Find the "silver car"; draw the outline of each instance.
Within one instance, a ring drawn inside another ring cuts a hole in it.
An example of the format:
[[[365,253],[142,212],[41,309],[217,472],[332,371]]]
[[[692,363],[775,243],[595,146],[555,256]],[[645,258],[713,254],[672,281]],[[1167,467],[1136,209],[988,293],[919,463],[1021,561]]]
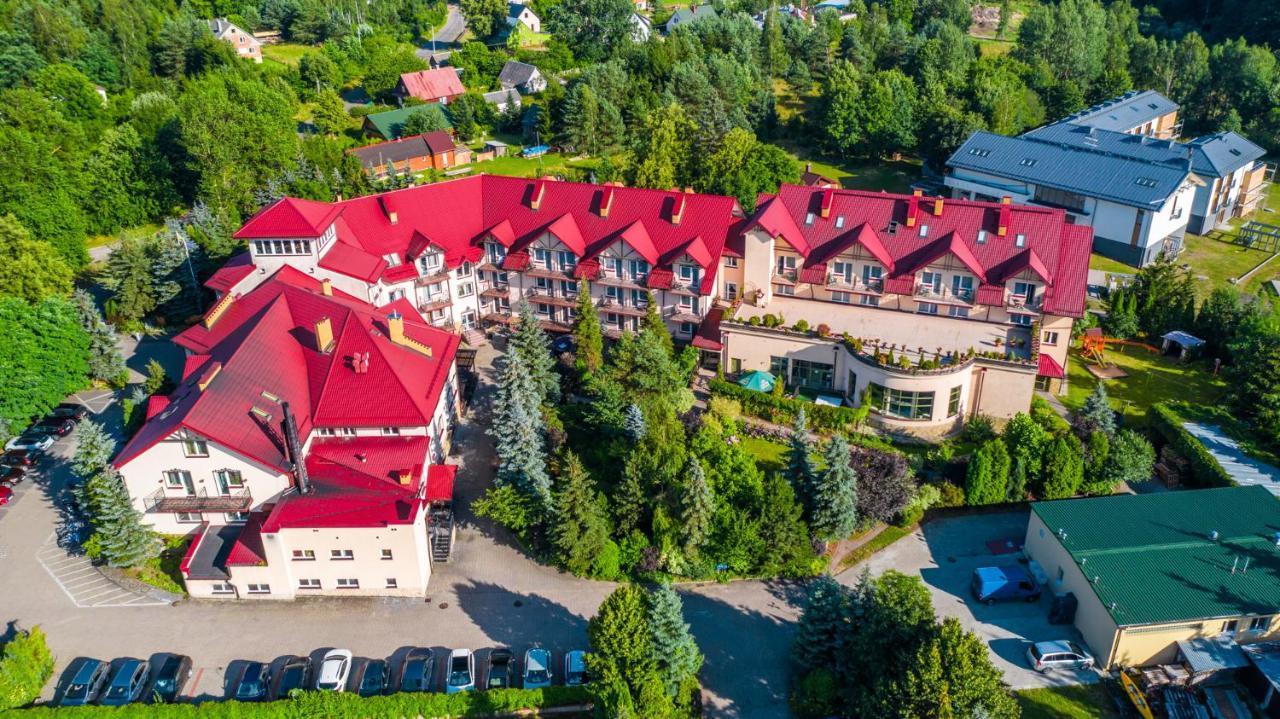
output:
[[[1067,640],[1060,640],[1035,643],[1027,651],[1027,658],[1030,666],[1038,672],[1044,673],[1052,669],[1062,668],[1079,669],[1088,669],[1094,666],[1094,658],[1077,643]]]

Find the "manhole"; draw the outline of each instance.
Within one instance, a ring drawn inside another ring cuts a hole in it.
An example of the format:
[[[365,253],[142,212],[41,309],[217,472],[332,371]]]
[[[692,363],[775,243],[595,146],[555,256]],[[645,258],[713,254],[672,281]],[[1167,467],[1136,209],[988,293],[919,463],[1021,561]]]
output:
[[[438,605],[439,610],[440,609],[448,609],[449,605],[447,602],[443,602]]]
[[[513,602],[513,606],[517,607],[522,607],[523,605],[523,601],[521,600],[516,600]]]

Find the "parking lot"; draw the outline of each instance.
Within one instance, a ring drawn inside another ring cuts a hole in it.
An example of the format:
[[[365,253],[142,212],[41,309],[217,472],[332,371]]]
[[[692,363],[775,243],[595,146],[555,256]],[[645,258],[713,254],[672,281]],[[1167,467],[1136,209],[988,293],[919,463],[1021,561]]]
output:
[[[1038,602],[1012,601],[986,606],[973,599],[969,589],[973,570],[979,567],[1015,564],[1019,555],[1014,551],[995,555],[989,543],[1002,551],[1003,540],[1015,539],[1020,543],[1025,534],[1028,517],[1026,512],[972,515],[935,520],[871,558],[867,564],[873,575],[891,568],[909,574],[918,573],[932,592],[934,607],[940,617],[955,617],[969,630],[977,634],[990,648],[994,664],[1003,672],[1007,682],[1015,689],[1023,689],[1098,681],[1098,674],[1091,670],[1057,670],[1041,675],[1027,666],[1026,653],[1029,643],[1061,639],[1072,639],[1084,643],[1074,626],[1049,624],[1047,617],[1052,597],[1046,591]],[[857,583],[858,572],[847,572],[839,578],[846,584]]]

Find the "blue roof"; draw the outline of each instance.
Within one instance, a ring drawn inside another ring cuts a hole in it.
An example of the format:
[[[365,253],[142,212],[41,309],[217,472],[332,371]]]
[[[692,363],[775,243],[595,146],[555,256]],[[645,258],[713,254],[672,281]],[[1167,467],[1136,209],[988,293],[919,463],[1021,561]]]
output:
[[[1036,185],[1041,185],[1144,209],[1161,206],[1176,192],[1190,174],[1187,160],[1182,160],[1180,167],[1165,163],[1146,161],[1129,156],[1104,152],[1090,147],[1044,141],[1031,137],[1007,137],[984,131],[977,131],[947,161],[947,167],[977,171]]]
[[[1187,145],[1192,151],[1192,169],[1199,175],[1210,177],[1224,177],[1265,156],[1265,150],[1234,131],[1227,131],[1204,136],[1190,141]]]
[[[1057,123],[1025,132],[1022,137],[1050,143],[1065,145],[1089,151],[1112,154],[1152,163],[1157,163],[1185,169],[1189,153],[1188,148],[1173,140],[1164,140],[1142,135],[1101,129],[1073,123]]]
[[[1098,128],[1123,132],[1165,115],[1178,110],[1179,105],[1155,91],[1132,91],[1108,100],[1064,118],[1060,121]]]

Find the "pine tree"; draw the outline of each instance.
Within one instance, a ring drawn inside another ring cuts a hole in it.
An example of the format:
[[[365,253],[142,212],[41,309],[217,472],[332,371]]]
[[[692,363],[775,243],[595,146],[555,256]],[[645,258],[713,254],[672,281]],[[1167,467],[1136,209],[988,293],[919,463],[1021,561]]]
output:
[[[496,479],[497,484],[510,484],[538,501],[544,510],[549,510],[551,504],[550,483],[545,466],[544,442],[545,428],[540,405],[540,394],[521,352],[512,351],[507,354],[499,376],[497,392],[494,400],[493,423],[488,432],[494,437],[499,461]]]
[[[632,455],[627,458],[623,465],[620,482],[616,491],[612,496],[612,506],[615,525],[620,535],[625,535],[637,527],[645,524],[644,519],[650,506],[650,498],[647,494],[638,464]]]
[[[852,534],[857,525],[857,477],[850,461],[850,448],[847,440],[837,433],[828,444],[824,457],[826,468],[817,479],[814,494],[812,528],[815,535],[825,540],[839,540]]]
[[[574,332],[576,348],[576,367],[580,375],[585,376],[599,371],[603,365],[603,335],[598,311],[592,300],[589,284],[586,280],[581,280],[579,288],[579,297],[576,322]]]
[[[1099,380],[1093,393],[1090,394],[1076,418],[1078,427],[1085,435],[1095,430],[1100,430],[1112,437],[1116,430],[1114,413],[1110,405],[1105,384]]]
[[[119,379],[126,371],[125,361],[119,347],[117,335],[113,327],[105,322],[92,297],[87,291],[77,289],[72,296],[72,302],[82,325],[89,334],[90,342],[89,368],[91,377],[96,380],[109,382]]]
[[[813,581],[809,588],[808,599],[800,617],[793,646],[793,657],[802,672],[833,664],[841,654],[846,636],[850,630],[849,602],[848,591],[829,575],[824,574]],[[864,573],[862,582],[869,582],[869,577]]]
[[[550,528],[551,542],[562,565],[575,575],[584,576],[589,574],[607,542],[609,529],[602,497],[595,492],[592,482],[581,462],[575,454],[569,452],[565,457],[557,491],[555,495],[554,518]]]
[[[689,625],[683,621],[681,597],[669,586],[664,584],[657,587],[649,597],[649,618],[653,661],[669,697],[675,697],[680,687],[696,675],[702,664],[703,658],[689,629]]]
[[[778,473],[772,472],[763,480],[763,502],[760,513],[761,519],[757,532],[762,546],[767,547],[756,570],[759,574],[803,577],[812,575],[811,562],[814,556],[808,528],[802,519],[803,511],[789,482]]]
[[[134,567],[158,555],[159,545],[153,532],[142,523],[142,514],[135,508],[120,476],[110,467],[93,476],[87,484],[86,489],[91,498],[94,511],[92,521],[104,556],[112,567]]]
[[[633,403],[627,406],[625,413],[625,417],[624,428],[627,435],[632,441],[638,442],[644,438],[647,431],[646,424],[643,412],[639,406]]]
[[[813,440],[807,429],[807,420],[802,407],[797,413],[790,433],[786,475],[805,509],[805,516],[807,520],[813,516],[814,506],[814,486],[816,471],[812,458]]]
[[[700,461],[695,457],[690,457],[687,469],[680,516],[685,534],[685,552],[691,555],[697,552],[706,542],[715,511],[715,499]]]
[[[86,420],[80,426],[77,432],[77,447],[71,463],[72,470],[82,481],[86,480],[106,468],[114,451],[115,445],[114,440],[105,432],[100,424],[92,420]]]
[[[553,404],[559,400],[559,380],[555,370],[555,359],[551,353],[549,339],[540,326],[536,316],[527,301],[522,300],[518,307],[519,319],[517,327],[510,340],[509,352],[521,355],[540,393],[539,401],[543,404]]]

